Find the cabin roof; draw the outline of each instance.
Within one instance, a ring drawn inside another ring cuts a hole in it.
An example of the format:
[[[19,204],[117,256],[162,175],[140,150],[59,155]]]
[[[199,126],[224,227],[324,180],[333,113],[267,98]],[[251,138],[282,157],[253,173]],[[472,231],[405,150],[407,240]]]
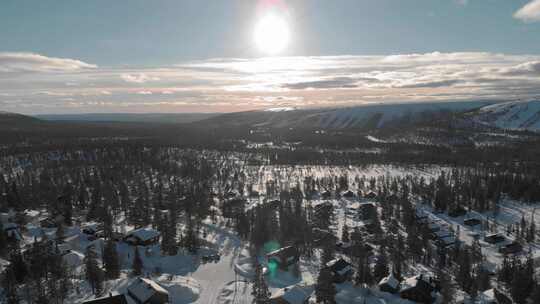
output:
[[[138,277],[128,288],[128,292],[135,297],[141,302],[145,302],[151,298],[154,294],[159,293],[164,294],[168,294],[167,290],[166,290],[158,284],[152,280]]]
[[[127,235],[127,237],[135,237],[142,241],[146,241],[159,237],[160,233],[156,230],[151,228],[144,227],[146,228],[141,228],[134,230],[130,231]]]

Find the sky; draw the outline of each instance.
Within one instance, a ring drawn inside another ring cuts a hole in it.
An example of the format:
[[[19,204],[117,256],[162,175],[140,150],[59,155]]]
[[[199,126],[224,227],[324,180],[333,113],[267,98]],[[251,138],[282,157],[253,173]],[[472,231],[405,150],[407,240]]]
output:
[[[540,96],[540,0],[225,0],[99,0],[77,1],[1,0],[0,8],[0,110],[28,114],[59,113],[168,112],[227,112],[282,107],[344,106],[369,103],[532,98]]]

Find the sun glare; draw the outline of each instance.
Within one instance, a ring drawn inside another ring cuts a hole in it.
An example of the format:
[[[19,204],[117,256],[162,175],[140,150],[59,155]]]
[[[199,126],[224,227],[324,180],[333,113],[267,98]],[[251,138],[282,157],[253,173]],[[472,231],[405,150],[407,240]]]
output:
[[[255,28],[254,35],[255,42],[257,47],[260,51],[269,55],[276,55],[282,52],[288,45],[290,37],[290,33],[288,25],[285,19],[276,15],[270,14],[263,17],[257,24]]]

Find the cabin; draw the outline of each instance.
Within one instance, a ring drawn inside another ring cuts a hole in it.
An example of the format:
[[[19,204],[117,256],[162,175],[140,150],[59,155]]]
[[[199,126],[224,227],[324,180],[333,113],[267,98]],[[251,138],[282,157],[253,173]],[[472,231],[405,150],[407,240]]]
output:
[[[483,292],[478,296],[479,301],[478,302],[482,304],[511,304],[513,303],[511,299],[507,296],[498,290],[499,289],[493,288],[495,289],[490,289]]]
[[[355,197],[355,193],[353,191],[349,190],[342,192],[341,196],[348,199],[351,199]]]
[[[321,198],[326,199],[330,199],[332,197],[332,193],[330,191],[326,190],[321,193]]]
[[[377,210],[375,204],[371,203],[364,203],[359,205],[358,210],[359,218],[364,221],[367,220],[372,220],[376,218],[377,214]]]
[[[401,285],[400,294],[401,298],[421,303],[429,304],[433,303],[434,299],[432,293],[436,290],[430,279],[428,279],[422,275],[416,275],[418,276],[411,277],[404,280]]]
[[[496,244],[502,242],[504,242],[506,239],[503,235],[499,234],[489,234],[484,237],[484,241],[490,244]]]
[[[457,240],[455,236],[446,236],[448,237],[441,238],[437,240],[436,239],[436,243],[439,247],[446,248],[455,245]]]
[[[369,190],[371,191],[366,192],[364,196],[364,198],[369,199],[375,199],[377,198],[377,194],[373,191]]]
[[[23,238],[20,232],[19,227],[16,223],[7,223],[2,225],[5,235],[6,235],[8,240],[10,241],[17,242],[22,240]]]
[[[336,241],[335,247],[336,251],[341,253],[348,254],[351,252],[352,244],[353,243],[349,242]]]
[[[452,235],[449,230],[443,229],[438,231],[437,231],[431,234],[432,238],[432,239],[436,240],[446,238],[452,236]]]
[[[333,282],[336,283],[342,283],[348,281],[352,278],[353,272],[354,272],[351,264],[341,258],[337,258],[337,259],[332,260],[327,263],[326,266],[331,272],[333,276]]]
[[[439,224],[435,222],[430,222],[432,223],[428,223],[427,227],[430,233],[432,233],[432,234],[441,230],[441,228]]]
[[[313,241],[314,246],[318,247],[323,246],[327,244],[337,243],[338,239],[333,233],[327,230],[322,229],[318,228],[313,228],[312,231],[314,239],[314,243]]]
[[[84,301],[83,304],[128,304],[125,294],[113,295],[110,293],[108,296],[104,297],[98,298],[91,300]]]
[[[480,219],[474,218],[464,219],[464,225],[471,227],[473,227],[481,224],[482,223]]]
[[[169,303],[169,295],[168,291],[152,280],[138,277],[132,284],[128,286],[127,291],[127,295],[134,300],[135,303],[142,304],[164,304]]]
[[[417,223],[423,224],[427,224],[429,221],[428,215],[423,212],[419,210],[418,209],[415,213],[415,219]]]
[[[238,214],[239,214],[244,212],[247,201],[245,199],[237,197],[238,198],[232,198],[227,200],[223,202],[222,208],[223,216],[227,218],[236,218]]]
[[[153,245],[158,243],[160,238],[160,234],[157,230],[150,228],[140,228],[130,231],[124,238],[124,242],[134,246],[146,246]]]
[[[523,250],[523,246],[518,242],[515,241],[509,244],[505,245],[504,245],[499,248],[499,252],[503,254],[515,254],[520,252]]]
[[[269,304],[307,304],[313,292],[311,288],[306,287],[302,286],[295,285],[291,287],[291,286],[284,288],[280,289],[273,294],[269,300]]]
[[[448,212],[448,214],[449,216],[454,218],[466,215],[467,213],[467,211],[462,207],[457,207],[452,209]]]
[[[276,263],[279,268],[286,271],[288,268],[290,266],[297,263],[299,260],[299,252],[295,247],[291,246],[287,246],[271,252],[266,255],[268,263]]]
[[[392,273],[388,276],[383,278],[378,284],[379,290],[383,292],[386,292],[394,294],[398,292],[399,292],[399,287],[400,283],[395,277]]]

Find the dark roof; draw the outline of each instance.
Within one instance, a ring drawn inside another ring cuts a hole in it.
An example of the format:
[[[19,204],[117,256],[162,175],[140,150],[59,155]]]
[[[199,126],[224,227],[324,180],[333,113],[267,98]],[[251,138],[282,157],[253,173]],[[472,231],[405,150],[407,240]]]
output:
[[[287,246],[271,252],[266,255],[269,256],[278,256],[276,255],[283,256],[294,256],[298,255],[298,252],[296,248],[292,246]]]
[[[351,266],[351,264],[341,258],[340,258],[328,262],[326,265],[329,269],[335,272],[339,271],[346,268],[347,267]]]
[[[96,299],[90,300],[83,302],[83,304],[126,304],[128,303],[126,299],[125,295],[121,294],[120,295],[110,296]]]

